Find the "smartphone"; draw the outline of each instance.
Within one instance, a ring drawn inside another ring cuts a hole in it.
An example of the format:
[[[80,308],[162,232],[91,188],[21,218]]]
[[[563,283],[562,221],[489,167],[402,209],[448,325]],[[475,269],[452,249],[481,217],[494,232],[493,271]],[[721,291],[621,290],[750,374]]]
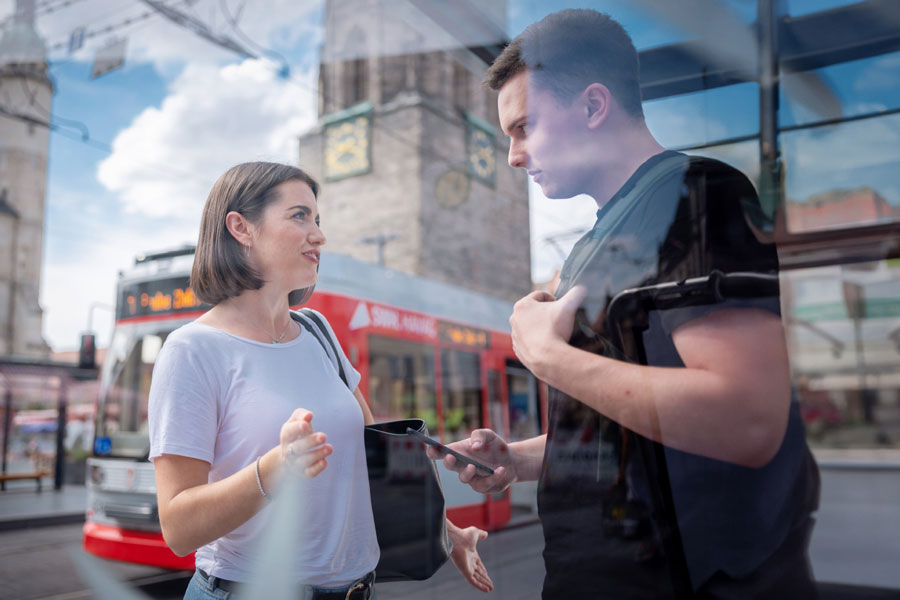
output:
[[[470,458],[458,452],[453,450],[437,441],[411,428],[407,428],[406,431],[409,434],[419,438],[426,443],[435,447],[445,453],[450,454],[455,457],[458,461],[475,466],[479,470],[483,471],[490,475],[494,475],[494,470],[489,467]]]

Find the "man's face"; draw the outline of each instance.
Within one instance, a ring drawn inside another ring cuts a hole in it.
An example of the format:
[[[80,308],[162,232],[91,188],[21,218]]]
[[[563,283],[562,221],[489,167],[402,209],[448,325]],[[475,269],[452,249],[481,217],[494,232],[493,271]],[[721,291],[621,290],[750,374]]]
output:
[[[549,92],[535,85],[528,71],[523,71],[511,78],[500,90],[498,98],[499,118],[502,130],[510,137],[509,165],[526,169],[548,198],[568,198],[589,191],[590,165],[596,161],[590,150],[586,115],[579,102],[574,101],[567,105],[559,100]]]

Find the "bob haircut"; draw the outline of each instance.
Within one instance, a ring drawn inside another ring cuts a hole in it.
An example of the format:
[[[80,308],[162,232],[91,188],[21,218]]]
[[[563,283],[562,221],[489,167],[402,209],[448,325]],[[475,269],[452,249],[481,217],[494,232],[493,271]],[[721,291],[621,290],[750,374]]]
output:
[[[253,224],[259,223],[266,207],[277,198],[276,188],[283,183],[296,180],[306,183],[317,198],[319,189],[318,183],[303,170],[292,166],[266,162],[253,162],[236,165],[225,172],[212,187],[204,208],[190,280],[191,288],[201,301],[214,305],[241,294],[245,290],[259,290],[265,283],[260,274],[250,266],[242,246],[230,233],[225,224],[225,216],[232,211],[238,212]],[[290,292],[289,301],[291,306],[306,302],[314,291],[314,286]]]

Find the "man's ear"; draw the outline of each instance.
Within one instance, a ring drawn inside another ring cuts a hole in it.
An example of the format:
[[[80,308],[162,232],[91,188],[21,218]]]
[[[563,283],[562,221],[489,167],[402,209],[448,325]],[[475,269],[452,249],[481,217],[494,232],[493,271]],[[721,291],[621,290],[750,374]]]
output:
[[[243,215],[235,211],[231,211],[226,214],[225,221],[225,225],[229,232],[237,242],[246,247],[251,247],[253,243],[252,226]]]
[[[586,87],[582,94],[582,98],[588,127],[594,129],[602,125],[609,115],[611,106],[611,94],[608,88],[602,84],[598,83],[593,83]]]

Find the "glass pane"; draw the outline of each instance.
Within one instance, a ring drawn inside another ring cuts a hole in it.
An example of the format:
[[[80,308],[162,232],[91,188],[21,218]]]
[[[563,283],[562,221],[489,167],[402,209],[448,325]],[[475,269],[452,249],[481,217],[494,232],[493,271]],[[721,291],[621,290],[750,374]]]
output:
[[[802,232],[897,221],[900,216],[900,188],[897,184],[896,174],[900,168],[900,113],[828,126],[782,133],[781,141],[784,158],[788,229],[793,232]]]
[[[669,148],[682,148],[712,143],[738,137],[759,134],[759,87],[754,83],[747,83],[646,102],[643,105],[647,125],[660,144]]]
[[[810,445],[820,449],[853,448],[900,447],[900,340],[900,265],[895,261],[881,261],[852,267],[828,267],[789,272],[782,275],[786,330],[793,377],[802,407]]]
[[[814,122],[829,118],[846,118],[900,108],[900,97],[896,93],[900,68],[900,51],[874,57],[846,62],[799,74],[782,73],[779,118],[780,126],[784,127]],[[834,114],[835,109],[839,110],[839,114]]]
[[[424,344],[374,336],[369,339],[370,346],[369,381],[369,397],[373,414],[376,422],[415,417],[425,420],[430,432],[434,434],[437,430],[437,422],[435,405],[434,366],[434,356],[432,348]]]
[[[441,361],[443,388],[443,413],[445,442],[451,442],[468,437],[471,431],[480,427],[482,420],[482,404],[481,363],[479,355],[471,352],[445,349],[441,353]]]

